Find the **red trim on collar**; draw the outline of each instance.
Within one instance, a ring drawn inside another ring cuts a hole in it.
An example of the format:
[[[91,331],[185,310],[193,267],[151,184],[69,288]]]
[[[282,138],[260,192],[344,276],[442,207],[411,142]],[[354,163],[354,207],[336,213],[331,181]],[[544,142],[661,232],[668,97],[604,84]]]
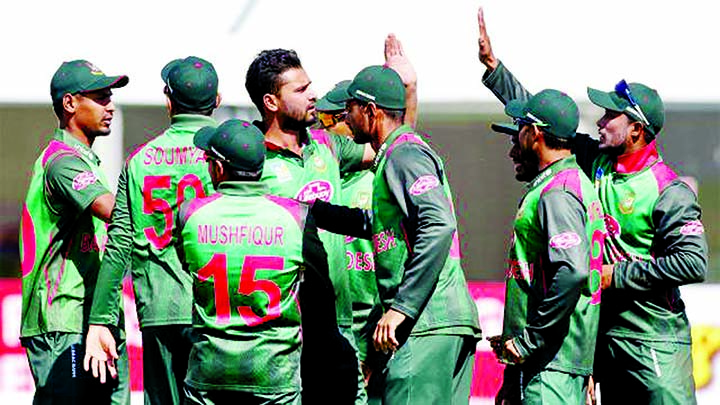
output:
[[[266,148],[267,150],[278,151],[279,151],[286,149],[274,143],[267,141],[265,141]]]
[[[617,158],[617,162],[615,164],[615,172],[624,174],[637,172],[649,166],[659,159],[659,155],[657,149],[656,141],[654,139],[650,144],[635,152],[621,155]]]

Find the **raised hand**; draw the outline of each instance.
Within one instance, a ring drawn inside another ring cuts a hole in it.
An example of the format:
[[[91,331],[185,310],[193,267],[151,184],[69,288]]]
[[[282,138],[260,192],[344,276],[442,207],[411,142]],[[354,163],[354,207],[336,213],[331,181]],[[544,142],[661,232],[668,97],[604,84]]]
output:
[[[484,15],[482,7],[479,7],[477,15],[478,20],[479,34],[478,44],[479,52],[479,59],[487,69],[491,71],[498,67],[499,63],[492,50],[490,39],[487,33],[486,26],[484,19]]]

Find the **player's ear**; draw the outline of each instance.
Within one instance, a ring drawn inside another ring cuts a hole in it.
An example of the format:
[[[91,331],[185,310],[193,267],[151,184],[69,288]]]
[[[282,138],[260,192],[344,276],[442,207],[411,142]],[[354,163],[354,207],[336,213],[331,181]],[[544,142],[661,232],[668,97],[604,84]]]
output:
[[[216,96],[215,107],[216,108],[217,108],[221,105],[222,101],[222,97],[221,93],[218,92]]]
[[[66,112],[70,113],[74,113],[76,109],[77,105],[77,101],[76,96],[72,95],[73,94],[66,93],[63,97],[62,102],[63,108]]]
[[[263,97],[263,104],[266,109],[273,112],[277,112],[279,109],[279,98],[272,94],[265,94]]]

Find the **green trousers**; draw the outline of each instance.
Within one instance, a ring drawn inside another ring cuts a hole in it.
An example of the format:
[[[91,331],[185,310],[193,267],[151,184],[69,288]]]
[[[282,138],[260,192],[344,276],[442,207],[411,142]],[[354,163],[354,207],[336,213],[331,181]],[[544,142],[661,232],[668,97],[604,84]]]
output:
[[[164,325],[158,326],[146,327],[142,329],[143,357],[143,384],[145,404],[162,405],[181,405],[184,401],[184,382],[187,371],[189,354],[192,346],[190,338],[191,325]]]
[[[533,375],[523,375],[524,381],[522,381],[523,388],[522,395],[522,404],[527,405],[584,405],[586,402],[587,388],[589,377],[551,370],[545,370]]]
[[[105,384],[101,384],[98,379],[93,377],[91,371],[84,371],[83,362],[85,354],[85,335],[77,333],[52,332],[20,339],[25,348],[36,388],[32,404],[109,404],[126,405],[130,404],[129,368],[125,342],[121,341],[117,348],[119,357],[117,363],[118,379],[113,379],[109,377]]]
[[[445,404],[449,405],[468,404],[477,338],[470,336],[448,335],[424,335],[422,336],[411,336],[387,361],[386,365],[382,371],[373,373],[368,390],[370,404],[399,405]]]
[[[599,341],[598,348],[599,354],[596,358],[596,368],[599,372],[600,400],[605,404],[626,403],[659,404],[676,404],[689,405],[696,404],[695,389],[690,343],[658,342],[606,336]]]

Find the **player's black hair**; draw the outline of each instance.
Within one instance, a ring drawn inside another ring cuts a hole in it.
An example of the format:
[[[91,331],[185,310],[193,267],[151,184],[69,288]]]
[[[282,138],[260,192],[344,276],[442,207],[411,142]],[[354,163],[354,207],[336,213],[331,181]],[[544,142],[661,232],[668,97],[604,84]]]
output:
[[[211,116],[216,107],[216,106],[211,107],[199,110],[200,109],[193,109],[184,107],[179,104],[174,98],[172,92],[170,92],[168,86],[166,85],[163,91],[166,96],[170,99],[172,108],[171,115],[186,114],[202,115],[207,116]]]
[[[405,109],[390,109],[379,106],[376,103],[376,108],[383,111],[386,116],[393,121],[403,123],[406,111]],[[359,100],[355,99],[355,101],[362,107],[360,108],[364,108],[370,103]]]
[[[285,71],[295,68],[302,68],[300,60],[298,56],[294,50],[278,49],[261,51],[251,64],[246,74],[246,78],[245,87],[249,94],[252,101],[262,115],[264,115],[263,100],[264,95],[269,94],[278,95],[280,88],[282,85],[280,77]]]
[[[61,97],[60,99],[53,101],[53,109],[55,114],[60,121],[62,121],[64,113],[63,99]]]
[[[543,131],[544,135],[545,143],[548,148],[552,150],[567,150],[571,149],[572,143],[570,139],[558,137],[547,132]]]

